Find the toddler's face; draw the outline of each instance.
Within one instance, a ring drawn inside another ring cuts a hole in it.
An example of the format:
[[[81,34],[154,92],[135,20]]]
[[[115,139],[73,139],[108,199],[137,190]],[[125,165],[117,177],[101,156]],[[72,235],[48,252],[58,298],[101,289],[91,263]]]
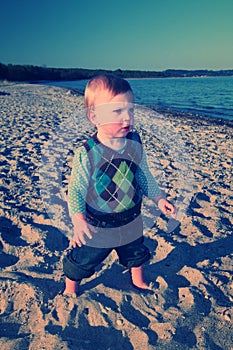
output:
[[[93,117],[91,121],[95,124],[98,130],[107,134],[111,137],[125,137],[130,130],[131,130],[134,123],[134,116],[133,111],[134,103],[134,98],[132,92],[128,90],[128,92],[117,95],[111,98],[104,102],[104,98],[98,100],[98,105],[94,109]]]

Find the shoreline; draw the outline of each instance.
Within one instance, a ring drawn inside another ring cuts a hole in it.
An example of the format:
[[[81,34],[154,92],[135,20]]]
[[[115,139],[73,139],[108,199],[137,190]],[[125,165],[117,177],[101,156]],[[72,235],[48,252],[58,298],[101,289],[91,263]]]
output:
[[[228,119],[219,117],[213,117],[205,115],[198,113],[182,111],[180,111],[173,109],[167,108],[162,108],[150,106],[150,108],[162,114],[168,115],[172,118],[180,118],[185,119],[196,124],[203,124],[208,123],[216,126],[219,125],[228,127],[232,128],[233,126],[233,120]]]
[[[0,346],[5,350],[21,349],[40,350],[44,348],[48,350],[105,349],[181,350],[214,348],[232,350],[233,318],[233,282],[232,277],[233,255],[232,217],[233,199],[232,168],[233,150],[232,127],[206,118],[196,121],[189,117],[185,118],[182,114],[163,113],[155,120],[142,117],[139,124],[139,130],[142,134],[151,172],[165,188],[170,200],[177,204],[182,214],[179,222],[160,215],[152,203],[146,199],[142,210],[145,242],[152,254],[150,262],[145,265],[145,276],[156,285],[154,295],[144,295],[131,289],[129,272],[119,264],[114,251],[92,277],[82,281],[79,297],[66,297],[60,293],[64,286],[64,278],[62,270],[62,257],[70,246],[64,230],[68,231],[70,222],[66,212],[64,193],[68,183],[74,151],[90,134],[89,125],[83,112],[83,97],[67,89],[54,86],[16,83],[0,86],[0,91],[7,93],[0,96],[2,117],[0,121],[1,132],[0,189]],[[181,158],[174,157],[181,152]]]
[[[178,110],[174,108],[164,107],[159,107],[154,105],[146,104],[141,105],[147,107],[157,112],[171,117],[176,117],[186,119],[192,121],[208,122],[216,125],[221,124],[219,125],[224,125],[228,127],[233,127],[233,119],[226,118],[220,117],[212,116],[199,112],[192,111]],[[54,87],[59,87],[65,90],[71,94],[79,96],[84,96],[84,91],[77,88],[65,87],[57,85],[48,85],[47,82],[41,81],[27,81],[23,82],[5,82],[11,84],[25,84],[38,85]],[[0,86],[4,86],[5,83],[2,81],[0,81]],[[200,78],[199,76],[194,78]],[[173,78],[176,79],[176,77]],[[208,77],[211,78],[213,77]],[[137,79],[139,78],[134,78]],[[152,78],[147,78],[150,79]],[[135,103],[138,104],[140,103]]]
[[[188,120],[191,122],[197,123],[201,123],[205,122],[216,125],[222,125],[233,128],[233,120],[225,118],[217,117],[213,117],[199,113],[195,112],[189,112],[182,110],[178,110],[171,108],[159,107],[151,105],[143,104],[141,105],[150,108],[156,112],[163,114],[172,118],[180,118]],[[69,90],[72,94],[80,96],[84,96],[84,91],[74,88],[65,88],[63,89]]]

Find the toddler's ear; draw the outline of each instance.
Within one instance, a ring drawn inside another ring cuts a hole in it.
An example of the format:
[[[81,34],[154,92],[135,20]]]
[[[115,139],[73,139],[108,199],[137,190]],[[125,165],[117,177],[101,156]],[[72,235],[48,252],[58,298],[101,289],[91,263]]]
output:
[[[96,116],[94,107],[93,106],[89,108],[87,112],[87,115],[92,124],[96,125]]]

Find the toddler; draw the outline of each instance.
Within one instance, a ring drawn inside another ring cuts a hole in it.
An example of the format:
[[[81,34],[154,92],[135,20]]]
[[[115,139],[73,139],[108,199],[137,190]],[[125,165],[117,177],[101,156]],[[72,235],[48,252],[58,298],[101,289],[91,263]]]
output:
[[[143,228],[141,214],[141,203],[144,195],[153,200],[154,202],[164,214],[170,214],[175,217],[176,212],[175,208],[164,196],[149,170],[139,133],[133,130],[134,120],[134,95],[129,83],[120,77],[105,74],[94,78],[86,85],[84,100],[88,119],[96,128],[96,133],[80,147],[75,152],[72,171],[68,191],[68,206],[74,229],[73,240],[73,247],[66,255],[63,261],[63,267],[66,278],[66,285],[64,294],[72,294],[77,292],[82,279],[87,278],[94,274],[96,268],[110,253],[114,248],[121,264],[130,270],[133,287],[142,291],[148,290],[150,286],[144,281],[143,270],[144,263],[150,259],[150,252],[143,242]]]

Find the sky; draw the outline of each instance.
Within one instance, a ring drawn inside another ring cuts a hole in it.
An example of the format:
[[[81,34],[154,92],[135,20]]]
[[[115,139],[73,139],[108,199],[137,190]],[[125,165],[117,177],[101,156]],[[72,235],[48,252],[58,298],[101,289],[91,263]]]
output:
[[[106,0],[0,0],[0,62],[6,64],[25,64],[41,66],[65,68],[80,68],[95,69],[100,68],[113,70],[119,69],[158,71],[169,69],[208,69],[212,70],[233,69],[233,0],[120,0],[116,1]]]

